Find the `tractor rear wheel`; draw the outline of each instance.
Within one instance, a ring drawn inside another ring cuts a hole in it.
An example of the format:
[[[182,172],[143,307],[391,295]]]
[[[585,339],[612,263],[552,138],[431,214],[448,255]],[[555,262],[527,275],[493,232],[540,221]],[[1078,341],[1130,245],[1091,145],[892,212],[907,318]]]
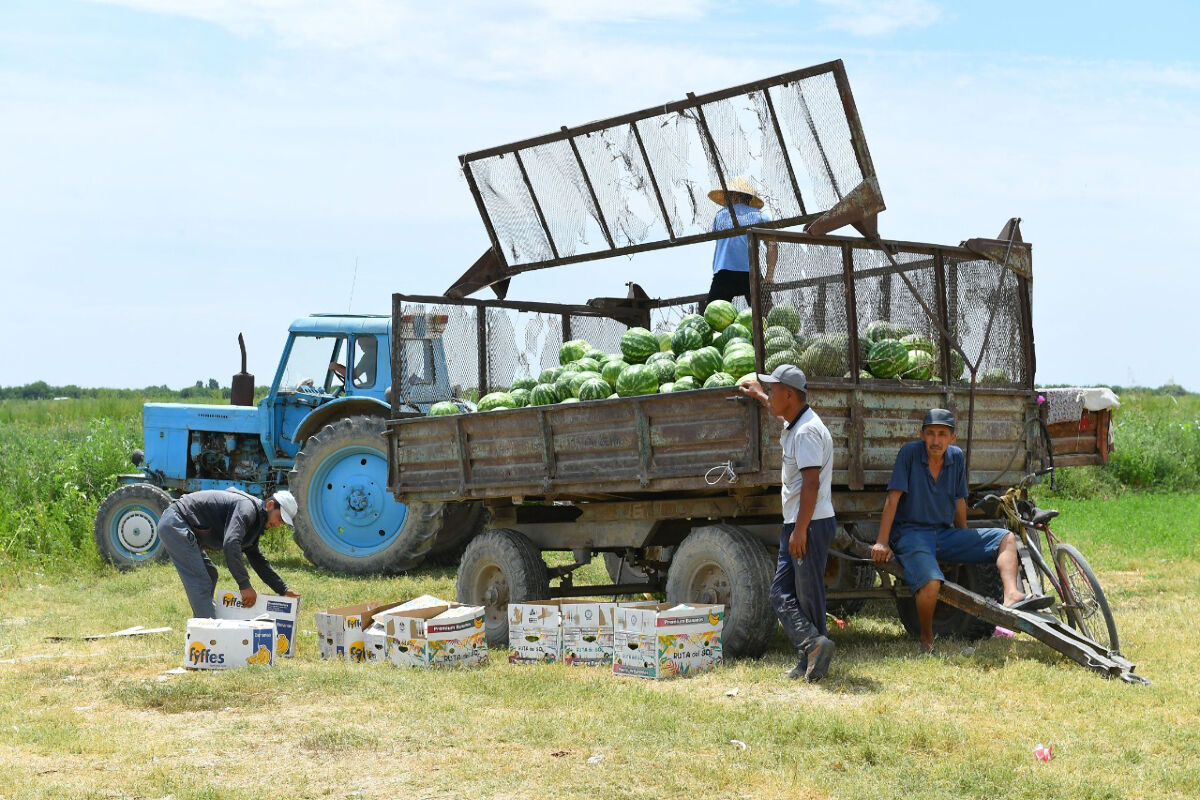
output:
[[[159,518],[172,501],[172,497],[160,488],[144,482],[119,487],[106,498],[98,509],[94,525],[94,538],[101,557],[119,569],[128,570],[151,562],[166,560],[167,554],[157,533]]]
[[[332,422],[306,440],[297,454],[288,484],[298,503],[293,536],[307,558],[314,564],[334,572],[353,575],[398,573],[413,569],[422,562],[442,528],[443,508],[442,504],[402,504],[387,491],[387,459],[384,440],[384,419],[377,417],[350,417]]]
[[[453,566],[458,564],[468,543],[485,528],[488,521],[488,512],[482,503],[462,503],[445,503],[442,527],[426,556],[426,563],[441,566]]]

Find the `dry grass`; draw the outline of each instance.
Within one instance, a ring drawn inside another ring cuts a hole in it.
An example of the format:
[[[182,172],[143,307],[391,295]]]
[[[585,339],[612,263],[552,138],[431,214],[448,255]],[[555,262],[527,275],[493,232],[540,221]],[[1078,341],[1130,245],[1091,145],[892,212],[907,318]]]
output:
[[[310,612],[349,601],[453,593],[453,574],[447,569],[394,580],[333,578],[309,567],[286,545],[278,544],[277,564],[306,596],[298,656],[271,669],[162,675],[180,663],[186,600],[170,566],[156,566],[131,574],[55,579],[32,577],[0,596],[0,659],[17,659],[0,665],[0,796],[18,798],[183,798],[602,797],[929,798],[1065,797],[1078,798],[1195,797],[1200,795],[1200,696],[1195,683],[1200,631],[1192,612],[1200,598],[1200,562],[1193,558],[1149,558],[1138,564],[1122,552],[1096,564],[1117,602],[1124,649],[1155,682],[1146,689],[1103,680],[1025,638],[946,647],[937,659],[918,658],[887,606],[879,604],[835,634],[841,649],[830,679],[818,686],[790,683],[780,676],[792,663],[781,638],[761,661],[742,661],[688,680],[650,683],[578,668],[510,666],[499,658],[480,670],[428,673],[319,661]],[[172,634],[120,640],[46,642],[43,637],[117,630],[132,624],[175,626]],[[1043,765],[1030,754],[1036,743],[1054,742],[1054,761]],[[1071,536],[1087,546],[1086,531]]]

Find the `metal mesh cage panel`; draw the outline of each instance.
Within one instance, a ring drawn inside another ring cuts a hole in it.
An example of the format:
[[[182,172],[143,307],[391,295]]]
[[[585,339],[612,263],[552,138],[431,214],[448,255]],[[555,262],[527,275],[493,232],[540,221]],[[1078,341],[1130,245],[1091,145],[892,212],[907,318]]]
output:
[[[1019,282],[1012,272],[991,261],[947,258],[945,264],[947,288],[948,315],[951,333],[957,337],[969,360],[978,362],[977,381],[988,384],[1029,383],[1032,377],[1025,362],[1025,332]],[[969,381],[970,375],[964,371],[963,379]]]

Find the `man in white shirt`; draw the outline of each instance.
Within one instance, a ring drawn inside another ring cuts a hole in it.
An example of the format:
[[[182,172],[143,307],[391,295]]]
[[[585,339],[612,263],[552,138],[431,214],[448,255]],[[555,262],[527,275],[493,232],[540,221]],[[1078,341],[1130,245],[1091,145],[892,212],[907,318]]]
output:
[[[827,637],[824,572],[830,546],[836,533],[836,521],[831,500],[833,448],[831,435],[819,417],[809,406],[806,399],[806,378],[802,370],[792,365],[781,365],[770,375],[758,374],[758,381],[743,385],[742,391],[758,400],[785,423],[780,442],[783,450],[782,483],[783,522],[776,575],[772,585],[772,604],[787,636],[800,653],[799,661],[788,677],[816,682],[826,675],[835,649],[835,643]]]

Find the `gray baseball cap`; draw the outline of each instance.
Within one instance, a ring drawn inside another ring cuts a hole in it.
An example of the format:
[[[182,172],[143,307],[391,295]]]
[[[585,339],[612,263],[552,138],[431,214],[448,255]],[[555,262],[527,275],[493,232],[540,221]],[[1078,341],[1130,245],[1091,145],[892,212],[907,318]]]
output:
[[[930,409],[925,415],[921,428],[931,425],[943,425],[948,427],[953,431],[955,428],[955,418],[952,412],[946,409],[939,408]]]
[[[803,371],[794,365],[785,364],[776,368],[770,375],[758,374],[759,381],[763,383],[781,383],[802,392],[806,391],[806,377]]]

